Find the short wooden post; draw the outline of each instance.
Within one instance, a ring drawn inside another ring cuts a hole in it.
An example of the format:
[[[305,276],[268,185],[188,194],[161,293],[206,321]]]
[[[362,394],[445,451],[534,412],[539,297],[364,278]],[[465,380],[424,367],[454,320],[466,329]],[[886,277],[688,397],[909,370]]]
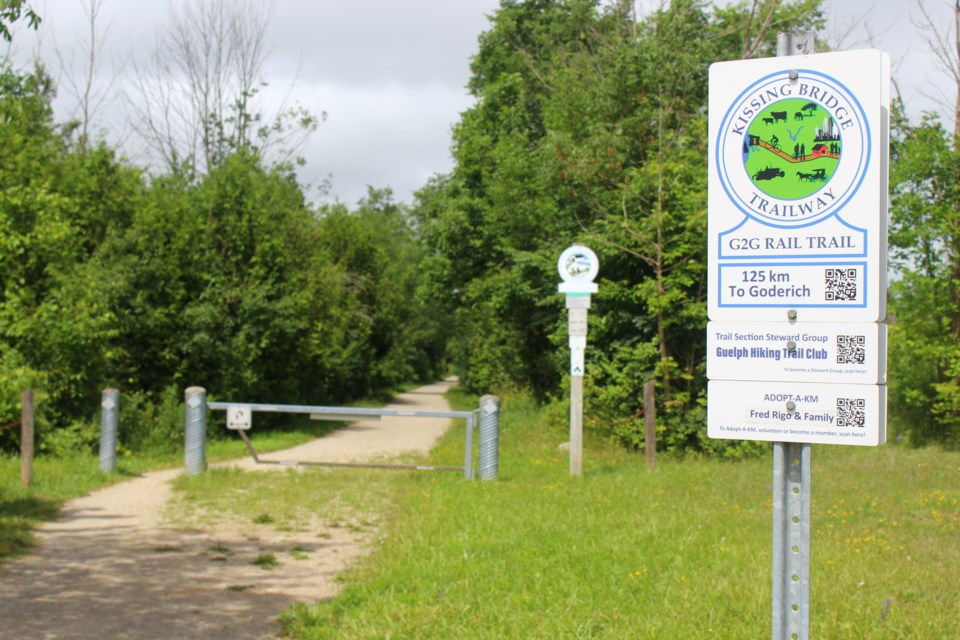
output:
[[[644,405],[645,427],[645,443],[646,461],[648,468],[655,468],[656,464],[656,441],[655,420],[656,416],[655,405],[655,382],[649,381],[644,384]]]
[[[21,401],[22,410],[21,423],[21,482],[24,487],[32,485],[34,448],[34,392],[31,388],[22,392]]]

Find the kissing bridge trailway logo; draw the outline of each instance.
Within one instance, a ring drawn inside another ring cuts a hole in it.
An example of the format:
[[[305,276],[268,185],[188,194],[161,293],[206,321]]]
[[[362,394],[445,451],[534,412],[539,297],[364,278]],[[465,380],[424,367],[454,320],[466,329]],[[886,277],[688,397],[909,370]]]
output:
[[[728,197],[744,214],[766,225],[784,227],[806,226],[838,213],[856,192],[866,174],[870,148],[869,126],[863,109],[854,96],[836,79],[817,71],[799,69],[794,80],[786,69],[759,79],[739,94],[726,112],[719,129],[716,147],[716,163],[721,184]]]

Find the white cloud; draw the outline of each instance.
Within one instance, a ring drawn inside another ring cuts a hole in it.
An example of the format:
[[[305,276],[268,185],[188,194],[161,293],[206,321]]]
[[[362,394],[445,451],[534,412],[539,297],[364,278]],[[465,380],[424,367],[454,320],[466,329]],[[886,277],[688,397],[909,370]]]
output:
[[[289,101],[329,116],[301,151],[308,164],[299,173],[305,182],[318,184],[328,175],[333,176],[330,197],[352,204],[365,194],[366,186],[392,187],[398,199],[407,200],[432,175],[450,170],[450,129],[472,102],[464,88],[470,76],[469,60],[477,51],[477,37],[490,26],[487,17],[500,6],[497,0],[369,0],[362,3],[339,0],[272,0],[273,13],[266,40],[269,57],[264,72],[270,86],[264,92],[276,102],[289,89]],[[875,45],[892,53],[894,74],[912,115],[941,106],[929,97],[941,88],[951,98],[954,90],[937,67],[912,19],[918,15],[915,3],[880,0],[840,0],[824,5],[832,24],[852,24],[857,35],[849,38],[842,48],[863,48],[867,29],[875,35]],[[169,3],[132,0],[103,0],[99,27],[105,31],[105,60],[98,81],[108,84],[114,73],[109,67],[126,65],[112,87],[115,93],[129,82],[130,58],[146,56],[167,19]],[[76,69],[83,57],[76,44],[85,38],[84,7],[89,0],[41,0],[33,3],[45,20],[39,37],[21,30],[15,40],[18,59],[25,60],[38,47],[55,76],[59,65],[53,53],[54,42]],[[120,98],[113,97],[101,113],[110,141],[129,143]],[[951,4],[942,0],[925,0],[939,21],[949,27]],[[69,117],[73,106],[69,94],[61,89],[56,112]],[[130,158],[140,159],[135,148],[124,146]],[[832,27],[820,35],[829,38],[838,28]],[[637,0],[639,10],[655,3]],[[195,0],[171,0],[174,6]]]

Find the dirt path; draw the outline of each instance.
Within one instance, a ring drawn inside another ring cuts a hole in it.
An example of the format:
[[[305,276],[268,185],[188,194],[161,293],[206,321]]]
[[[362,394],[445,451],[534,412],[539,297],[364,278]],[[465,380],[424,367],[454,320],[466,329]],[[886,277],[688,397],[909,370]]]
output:
[[[153,472],[67,503],[58,520],[38,529],[39,544],[31,556],[0,567],[0,638],[5,639],[256,639],[276,637],[275,617],[296,601],[311,602],[335,596],[339,588],[332,579],[367,548],[374,532],[333,529],[324,535],[280,532],[267,525],[252,525],[236,530],[185,532],[163,525],[163,510],[172,494],[170,483],[182,470]],[[381,422],[359,423],[323,438],[290,450],[262,456],[266,459],[337,462],[377,460],[429,450],[450,424],[446,420],[384,417]],[[455,382],[450,380],[399,395],[389,408],[447,410],[443,394]],[[272,553],[279,557],[295,547],[303,550],[303,561],[282,563],[282,568],[266,572],[250,562],[260,554]],[[256,465],[246,460],[229,464],[250,470],[283,472],[286,467]]]

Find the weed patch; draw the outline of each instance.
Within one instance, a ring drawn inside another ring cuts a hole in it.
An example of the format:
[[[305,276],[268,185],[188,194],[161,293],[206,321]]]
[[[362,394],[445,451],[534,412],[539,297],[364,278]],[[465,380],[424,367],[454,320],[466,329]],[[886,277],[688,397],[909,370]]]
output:
[[[280,564],[275,555],[271,553],[259,555],[250,562],[250,563],[263,569],[273,569],[279,567]]]

